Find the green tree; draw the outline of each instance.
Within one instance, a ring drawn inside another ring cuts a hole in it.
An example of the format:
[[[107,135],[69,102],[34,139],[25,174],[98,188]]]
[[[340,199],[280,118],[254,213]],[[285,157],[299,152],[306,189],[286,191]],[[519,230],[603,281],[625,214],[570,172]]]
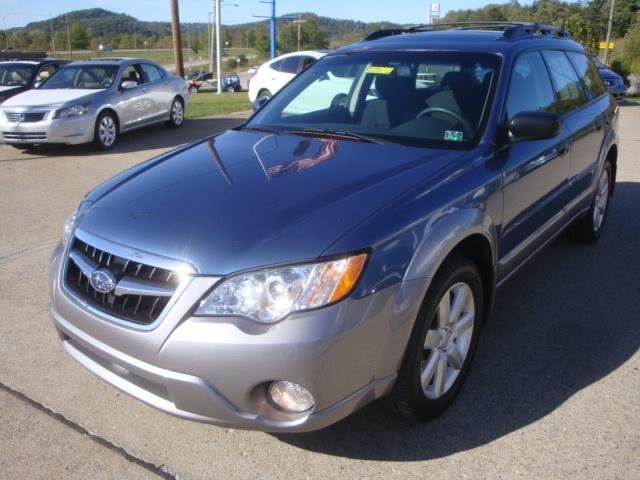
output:
[[[574,40],[582,44],[586,50],[592,53],[598,53],[598,36],[591,21],[583,18],[578,14],[573,14],[568,18],[559,22],[558,24],[570,32]]]
[[[624,60],[632,74],[640,74],[640,22],[638,22],[632,27],[631,27],[624,38],[624,43],[623,56]]]
[[[329,44],[326,32],[322,29],[312,20],[306,20],[300,26],[300,50],[327,49]],[[279,46],[282,52],[292,52],[298,50],[298,24],[291,22],[279,31]]]
[[[265,59],[269,57],[270,47],[270,43],[269,34],[262,30],[261,30],[256,33],[255,48],[259,57]]]
[[[70,36],[71,44],[72,48],[77,49],[86,49],[90,43],[88,34],[86,29],[81,25],[75,22],[70,28]]]
[[[119,47],[121,49],[131,49],[132,47],[132,41],[131,36],[127,33],[123,33],[120,38]]]

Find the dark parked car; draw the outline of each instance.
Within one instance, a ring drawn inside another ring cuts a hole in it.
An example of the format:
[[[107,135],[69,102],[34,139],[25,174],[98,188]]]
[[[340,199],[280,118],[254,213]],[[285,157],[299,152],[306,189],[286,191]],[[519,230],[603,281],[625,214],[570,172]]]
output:
[[[188,80],[189,93],[198,93],[203,88],[210,88],[214,89],[217,88],[217,79],[213,77],[213,73],[209,72],[210,73],[203,73],[194,78]],[[223,87],[221,88],[226,92],[237,92],[241,91],[241,82],[239,76],[234,73],[224,73],[222,80]]]
[[[618,101],[622,100],[627,89],[623,77],[611,70],[596,57],[592,55],[592,58],[597,67],[605,85],[610,93],[615,96]]]
[[[497,289],[535,254],[569,227],[576,239],[591,243],[602,235],[615,182],[618,152],[616,132],[618,107],[583,48],[558,27],[515,23],[481,23],[426,26],[377,32],[363,42],[331,52],[305,69],[242,125],[149,160],[105,182],[89,193],[67,222],[51,262],[52,314],[65,350],[93,373],[142,401],[180,417],[226,426],[273,431],[302,431],[323,428],[381,396],[402,415],[421,420],[437,415],[453,402],[466,377]]]
[[[52,59],[38,59],[36,60],[26,60],[6,61],[0,62],[0,104],[8,98],[30,89],[37,85],[42,83],[61,66],[69,61]]]

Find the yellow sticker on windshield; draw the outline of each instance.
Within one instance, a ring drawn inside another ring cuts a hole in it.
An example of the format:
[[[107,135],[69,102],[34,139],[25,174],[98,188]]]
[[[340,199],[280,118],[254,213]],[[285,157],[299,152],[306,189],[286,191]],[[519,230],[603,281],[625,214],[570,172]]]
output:
[[[373,66],[369,66],[367,70],[367,73],[372,74],[378,74],[387,75],[391,74],[394,70],[394,67]]]

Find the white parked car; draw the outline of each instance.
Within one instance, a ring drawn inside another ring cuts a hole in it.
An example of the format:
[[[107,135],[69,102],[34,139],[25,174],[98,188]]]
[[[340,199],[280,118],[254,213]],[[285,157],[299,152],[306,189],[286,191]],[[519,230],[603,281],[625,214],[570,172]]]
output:
[[[55,143],[62,144],[77,144],[93,142],[97,149],[108,149],[114,146],[121,133],[163,121],[170,129],[182,126],[188,99],[187,85],[184,79],[171,75],[158,65],[146,59],[101,58],[92,60],[72,62],[62,67],[36,89],[29,90],[5,100],[0,109],[0,132],[4,142],[20,149],[27,149],[35,145]]]
[[[259,67],[254,77],[250,79],[248,94],[251,102],[255,101],[259,97],[271,97],[284,86],[300,72],[309,65],[325,55],[327,52],[317,51],[302,51],[282,55],[271,60]]]

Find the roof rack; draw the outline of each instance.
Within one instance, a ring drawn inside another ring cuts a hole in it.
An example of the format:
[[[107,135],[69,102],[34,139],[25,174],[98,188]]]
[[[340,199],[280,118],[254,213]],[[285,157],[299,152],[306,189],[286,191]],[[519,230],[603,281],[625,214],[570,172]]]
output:
[[[502,31],[504,37],[509,37],[528,36],[537,34],[559,38],[571,38],[570,33],[562,27],[550,25],[541,24],[534,22],[501,22],[479,21],[477,22],[461,22],[439,23],[420,25],[403,29],[386,29],[376,31],[367,36],[364,40],[369,41],[395,35],[444,30],[474,30],[485,29]]]

